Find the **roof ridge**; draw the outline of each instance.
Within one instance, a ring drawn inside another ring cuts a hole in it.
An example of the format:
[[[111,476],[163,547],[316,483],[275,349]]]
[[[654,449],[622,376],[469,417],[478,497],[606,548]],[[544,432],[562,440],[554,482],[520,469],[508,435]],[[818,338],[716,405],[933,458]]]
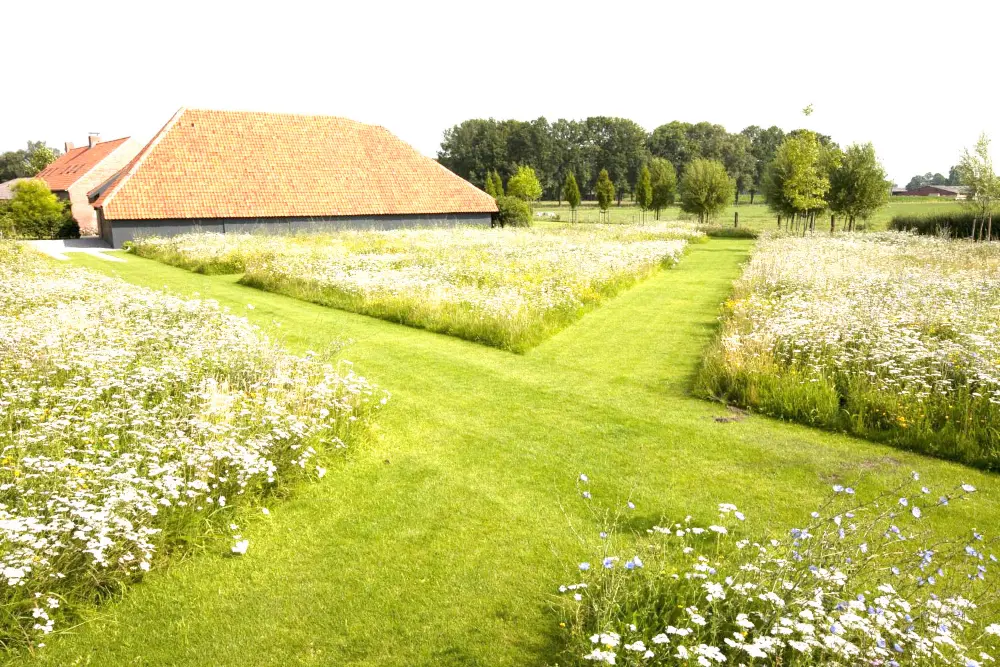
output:
[[[106,143],[111,143],[119,141],[127,140],[132,137],[128,136],[120,137],[119,138],[99,141],[93,146],[95,146]],[[92,147],[86,146],[82,146],[79,148],[90,148]]]
[[[371,127],[377,127],[388,130],[385,126],[360,121],[345,115],[310,113],[303,113],[276,111],[244,110],[232,109],[217,109],[201,107],[183,107],[187,111],[198,113],[225,114],[259,115],[270,116],[280,116],[300,118],[331,118],[346,121],[360,126]]]
[[[121,188],[129,179],[145,158],[187,110],[183,105],[139,152],[128,165],[118,172],[119,176],[114,184],[109,190],[107,195],[102,195],[102,200],[99,205],[103,207],[108,204]]]

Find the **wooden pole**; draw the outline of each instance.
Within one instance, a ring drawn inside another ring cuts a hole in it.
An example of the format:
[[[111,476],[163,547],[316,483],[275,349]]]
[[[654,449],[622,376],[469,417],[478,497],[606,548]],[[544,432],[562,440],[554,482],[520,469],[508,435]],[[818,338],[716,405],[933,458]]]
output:
[[[734,227],[738,229],[739,224],[738,223],[739,217],[738,219],[739,214],[738,211],[734,213]]]

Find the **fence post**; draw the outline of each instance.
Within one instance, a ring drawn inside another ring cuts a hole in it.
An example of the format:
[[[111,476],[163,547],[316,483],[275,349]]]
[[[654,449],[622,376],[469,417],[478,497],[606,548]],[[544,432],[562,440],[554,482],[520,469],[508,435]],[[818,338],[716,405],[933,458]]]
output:
[[[738,229],[738,218],[739,214],[738,211],[734,213],[734,227]]]

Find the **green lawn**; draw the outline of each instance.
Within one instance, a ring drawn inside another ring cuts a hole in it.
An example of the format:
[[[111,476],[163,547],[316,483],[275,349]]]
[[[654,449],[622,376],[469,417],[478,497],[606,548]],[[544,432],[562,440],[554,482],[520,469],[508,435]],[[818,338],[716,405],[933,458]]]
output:
[[[99,608],[71,635],[51,638],[41,660],[23,659],[17,664],[172,665],[545,665],[558,648],[560,630],[550,608],[557,585],[572,580],[575,562],[593,553],[575,537],[570,523],[589,537],[598,529],[576,494],[575,476],[588,472],[598,505],[631,496],[636,504],[635,525],[690,513],[708,522],[720,501],[736,502],[753,521],[794,522],[808,512],[834,481],[870,474],[863,488],[917,467],[931,484],[967,481],[984,489],[979,504],[956,508],[951,516],[986,527],[1000,522],[995,477],[846,437],[757,417],[722,423],[714,419],[728,411],[688,394],[702,351],[715,331],[718,310],[751,246],[745,241],[714,240],[693,246],[680,265],[639,284],[523,356],[235,285],[236,277],[206,277],[130,256],[123,265],[75,255],[73,261],[144,285],[213,298],[275,331],[292,350],[322,350],[339,340],[354,339],[343,354],[393,394],[372,443],[354,450],[345,464],[286,500],[272,502],[270,518],[259,517],[243,532],[252,542],[245,558],[227,558],[222,551],[202,553],[148,577],[117,602]]]
[[[869,223],[869,229],[880,230],[885,229],[892,218],[898,215],[912,215],[925,216],[943,214],[962,210],[962,203],[936,197],[893,197],[887,205],[876,214]],[[730,205],[714,222],[718,224],[733,225],[735,213],[739,212],[739,224],[756,230],[776,228],[776,217],[765,205],[758,203],[750,205],[747,197],[741,197],[741,203],[738,207]],[[640,210],[627,200],[623,200],[622,206],[612,205],[610,212],[610,223],[634,223],[640,221]],[[577,222],[600,222],[600,213],[595,201],[582,202],[577,214]],[[556,202],[539,202],[535,208],[536,212],[550,212],[558,214],[563,221],[570,221],[570,209],[565,202],[559,207]],[[661,211],[661,219],[670,220],[688,218],[676,205]],[[817,220],[817,229],[829,229],[829,214]],[[652,212],[647,212],[646,221],[654,220]]]

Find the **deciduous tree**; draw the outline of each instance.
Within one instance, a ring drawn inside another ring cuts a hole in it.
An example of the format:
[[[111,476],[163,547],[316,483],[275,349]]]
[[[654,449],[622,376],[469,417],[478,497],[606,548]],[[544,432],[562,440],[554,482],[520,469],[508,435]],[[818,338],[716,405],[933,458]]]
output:
[[[722,211],[733,197],[734,184],[721,162],[701,158],[693,160],[685,169],[680,182],[680,206],[683,211],[698,215],[700,222],[704,222]]]
[[[663,158],[652,158],[650,162],[651,190],[651,207],[655,212],[656,219],[659,220],[661,210],[674,203],[677,182],[675,170],[671,162]]]
[[[952,166],[949,171],[949,175],[947,181],[947,185],[952,186],[957,186],[962,184],[961,179],[961,175],[958,166]]]
[[[644,217],[645,211],[649,209],[652,203],[652,191],[651,176],[649,168],[644,165],[641,170],[637,181],[634,194],[636,203],[642,212]]]
[[[624,176],[620,176],[615,180],[614,185],[616,196],[617,204],[620,208],[623,199],[625,195],[630,189],[628,180]]]
[[[785,132],[776,126],[763,129],[757,126],[749,126],[741,132],[750,142],[750,152],[754,162],[754,168],[753,185],[749,189],[751,197],[751,204],[753,204],[756,193],[762,190],[767,169],[773,160],[778,149],[785,137]]]
[[[964,149],[958,168],[960,172],[962,183],[968,186],[967,205],[974,213],[978,222],[978,235],[976,229],[976,220],[973,224],[973,238],[984,239],[984,225],[986,240],[992,240],[992,218],[1000,192],[1000,182],[995,174],[990,153],[990,141],[986,133],[981,133],[974,150]]]
[[[39,173],[50,164],[55,161],[57,156],[52,149],[43,144],[38,146],[29,154],[28,161],[30,166],[33,171],[33,175]]]
[[[754,187],[756,163],[750,149],[750,140],[741,134],[731,134],[723,147],[721,159],[730,177],[734,180],[735,188],[735,196],[734,203],[738,203],[738,197],[741,192],[748,191]]]
[[[516,174],[509,179],[507,185],[507,195],[512,196],[527,202],[533,202],[539,199],[542,193],[542,188],[533,168],[529,166],[521,165],[517,170]]]
[[[806,220],[802,231],[809,227],[812,216],[826,208],[827,204],[825,197],[830,188],[829,174],[839,165],[839,149],[833,144],[822,145],[817,135],[807,129],[788,135],[780,147],[768,172],[765,193],[768,199],[768,206],[779,215],[794,215]]]
[[[60,155],[59,151],[48,147],[41,141],[28,141],[26,149],[11,151],[0,154],[0,182],[33,176],[46,167]]]
[[[846,217],[846,228],[853,229],[855,219],[866,220],[889,201],[891,185],[887,179],[886,172],[879,162],[872,144],[851,144],[844,152],[838,167],[833,170],[830,176],[829,207],[834,213]]]

